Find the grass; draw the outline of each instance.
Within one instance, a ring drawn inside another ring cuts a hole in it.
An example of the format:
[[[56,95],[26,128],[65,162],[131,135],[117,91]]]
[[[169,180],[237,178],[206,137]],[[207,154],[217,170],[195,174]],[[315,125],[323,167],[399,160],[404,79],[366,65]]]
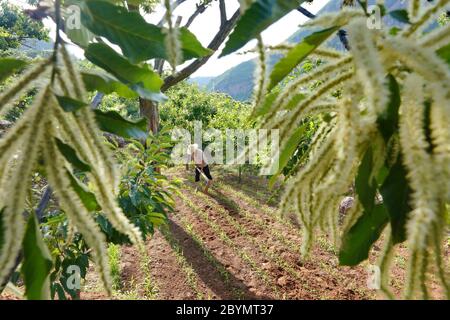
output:
[[[256,209],[257,208],[280,223],[291,228],[291,229],[299,231],[288,220],[284,219],[277,213],[276,209],[272,208],[265,204],[260,203],[256,200],[250,197],[244,193],[235,189],[231,186],[221,182],[214,184],[224,190],[234,195],[241,200],[245,202]]]
[[[158,299],[159,289],[151,274],[151,259],[146,250],[144,250],[139,254],[141,255],[140,262],[140,267],[143,273],[144,280],[142,285],[143,289],[143,294],[145,298],[152,300]]]
[[[250,197],[241,191],[235,189],[230,185],[223,183],[218,182],[216,185],[230,195],[245,202],[257,210],[258,207],[261,211],[277,221],[279,223],[288,228],[290,232],[298,236],[301,236],[301,230],[297,229],[299,228],[293,224],[288,220],[281,217],[279,213],[277,213],[275,209],[263,204],[257,203],[259,202]],[[327,252],[333,254],[337,254],[336,248],[326,238],[322,237],[318,237],[318,245]],[[269,228],[270,232],[274,234],[280,241],[284,241],[285,245],[292,246],[297,248],[297,252],[302,253],[299,245],[287,239],[283,240],[284,236],[275,230]]]
[[[292,241],[286,238],[280,231],[275,229],[273,226],[269,226],[265,220],[259,217],[255,214],[250,213],[250,211],[233,205],[233,209],[243,216],[247,221],[252,222],[256,224],[261,228],[265,230],[268,230],[270,234],[280,242],[290,251],[292,250],[296,253],[301,254],[301,250],[299,244]],[[223,196],[216,192],[215,195],[223,201],[226,202],[231,202]]]
[[[114,292],[114,297],[115,297],[120,300],[140,300],[139,290],[139,286],[133,276],[130,281],[129,286],[132,289],[125,291],[118,291]]]
[[[113,244],[109,244],[108,249],[109,262],[110,266],[112,282],[112,287],[114,291],[117,291],[121,289],[121,276],[120,263],[121,255],[120,246],[118,245]]]

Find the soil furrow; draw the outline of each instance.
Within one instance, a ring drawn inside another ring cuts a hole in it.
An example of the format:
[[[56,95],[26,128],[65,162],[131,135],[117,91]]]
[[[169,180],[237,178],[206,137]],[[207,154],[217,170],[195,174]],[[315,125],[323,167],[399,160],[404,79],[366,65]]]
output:
[[[185,274],[182,269],[172,248],[163,236],[161,232],[157,231],[147,244],[148,253],[152,260],[150,271],[151,278],[156,280],[158,291],[157,298],[163,300],[170,299],[187,300],[196,299],[196,293],[189,284]],[[134,250],[134,257],[130,259],[128,265],[126,260],[124,263],[125,268],[134,269],[129,271],[131,275],[139,275],[141,271],[138,265],[134,262],[139,259],[138,255],[138,251]],[[137,281],[144,281],[146,277],[138,276]]]
[[[198,225],[204,235],[204,239],[208,239],[208,242],[214,243],[215,245],[210,246],[211,251],[217,252],[217,258],[225,258],[229,262],[221,262],[225,265],[232,263],[231,268],[227,269],[231,272],[235,274],[238,279],[244,281],[249,290],[257,296],[268,299],[275,298],[280,298],[277,287],[274,285],[266,271],[259,267],[263,262],[254,260],[254,255],[255,248],[252,248],[251,244],[245,242],[236,230],[230,229],[227,230],[223,228],[222,223],[218,224],[219,220],[215,216],[211,214],[208,208],[200,207],[193,203],[190,199],[196,198],[189,194],[181,193],[180,197],[193,215],[193,223]]]
[[[242,227],[232,223],[231,219],[227,219],[225,209],[222,211],[212,203],[205,203],[203,199],[198,195],[189,194],[192,198],[196,197],[198,201],[196,205],[201,211],[203,207],[204,214],[208,216],[211,221],[217,225],[220,224],[220,228],[231,238],[237,243],[239,243],[241,248],[250,253],[251,258],[265,271],[269,278],[265,280],[277,288],[283,299],[313,299],[315,294],[317,294],[315,287],[310,285],[309,281],[304,281],[296,271],[291,267],[287,261],[275,253],[276,249],[272,250],[275,246],[270,248],[266,245],[268,236],[254,229],[251,236]]]
[[[199,271],[199,276],[206,283],[217,298],[224,299],[257,299],[258,297],[248,290],[245,284],[242,280],[237,278],[233,273],[229,271],[233,262],[231,258],[235,259],[232,252],[225,247],[225,251],[215,244],[216,241],[211,242],[214,237],[205,236],[204,229],[197,230],[200,225],[188,217],[181,203],[177,207],[183,210],[176,210],[171,219],[175,224],[179,223],[178,231],[172,231],[175,233],[179,232],[183,240],[184,251],[193,262],[194,268]],[[217,247],[220,251],[214,252]],[[188,253],[192,251],[196,253]],[[218,256],[213,255],[216,253]]]
[[[285,292],[284,297],[298,299],[327,298],[336,295],[340,298],[362,299],[368,296],[364,289],[359,288],[365,288],[365,280],[357,277],[355,271],[348,268],[338,268],[336,257],[321,252],[313,253],[323,256],[315,263],[307,262],[303,263],[299,261],[299,255],[289,253],[286,249],[276,245],[268,234],[267,229],[262,229],[252,222],[246,221],[233,221],[241,218],[232,211],[227,210],[232,217],[227,219],[224,215],[227,211],[217,199],[211,198],[205,202],[203,194],[197,193],[190,196],[199,198],[213,220],[219,221],[222,228],[229,234],[234,235],[238,233],[241,238],[255,248],[258,254],[255,258],[269,273],[280,290]],[[261,245],[269,242],[272,246]],[[342,283],[347,284],[343,288]]]

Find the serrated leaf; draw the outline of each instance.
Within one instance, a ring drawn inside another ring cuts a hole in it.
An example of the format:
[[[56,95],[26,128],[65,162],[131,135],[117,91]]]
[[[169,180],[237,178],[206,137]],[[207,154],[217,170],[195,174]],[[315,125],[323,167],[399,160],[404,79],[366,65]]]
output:
[[[111,42],[119,46],[124,54],[129,58],[132,63],[135,63],[155,58],[167,59],[165,44],[165,35],[162,28],[146,22],[144,18],[137,12],[130,12],[125,8],[120,6],[116,6],[103,1],[87,1],[82,12],[81,18],[83,24],[94,33],[107,39]],[[194,35],[185,28],[180,28],[179,32],[182,51],[184,61],[194,58],[202,57],[212,54],[211,50],[204,48]]]
[[[80,101],[67,96],[62,96],[54,94],[59,104],[63,109],[66,112],[73,112],[78,110],[88,105],[84,102]]]
[[[88,60],[107,71],[117,78],[120,81],[125,84],[143,98],[159,102],[163,102],[167,98],[159,91],[164,81],[146,64],[135,65],[131,63],[124,57],[105,44],[101,43],[95,43],[89,45],[85,52],[85,56]]]
[[[75,149],[74,149],[69,145],[57,138],[55,138],[56,144],[60,152],[68,162],[72,164],[75,168],[83,172],[89,172],[91,169],[89,165],[79,158]]]
[[[342,245],[339,254],[339,261],[341,265],[354,266],[367,259],[372,246],[378,239],[389,220],[388,214],[386,208],[381,204],[374,206],[373,211],[368,211],[364,210],[363,214],[344,236]]]
[[[10,58],[1,58],[0,61],[0,82],[1,82],[16,72],[19,71],[25,67],[27,63],[26,61],[20,59]]]
[[[278,97],[280,93],[281,92],[272,92],[268,94],[267,94],[263,103],[261,107],[257,108],[254,108],[252,113],[252,117],[258,117],[267,114],[275,101]]]
[[[279,96],[279,92],[271,92],[266,96],[262,106],[259,108],[254,110],[253,116],[257,117],[262,116],[268,113],[270,110],[273,104]],[[297,93],[292,97],[286,105],[285,108],[286,110],[290,110],[296,106],[299,102],[305,98],[305,95],[302,93]]]
[[[82,78],[87,90],[90,91],[97,91],[101,92],[105,94],[115,93],[121,97],[130,99],[137,98],[139,95],[124,84],[113,77],[105,73],[98,73],[82,72]]]
[[[408,11],[403,9],[399,10],[390,11],[389,14],[391,16],[395,19],[401,22],[406,24],[410,24],[411,23],[409,18]]]
[[[274,67],[270,76],[270,82],[268,90],[272,89],[281,81],[288,75],[312,52],[325,41],[334,33],[340,28],[338,27],[334,27],[326,29],[314,33],[304,38],[305,39],[291,49]]]
[[[23,241],[23,259],[21,271],[23,276],[25,287],[25,296],[30,300],[41,300],[50,299],[50,286],[49,275],[53,265],[51,256],[45,243],[42,238],[41,232],[39,228],[39,224],[35,215],[31,214],[28,221]]]
[[[194,33],[183,27],[179,29],[179,34],[181,45],[182,52],[183,56],[182,55],[183,60],[181,61],[186,61],[193,58],[208,56],[215,52],[207,48],[204,48],[197,38]]]
[[[387,76],[389,91],[390,93],[388,105],[385,112],[380,115],[377,120],[378,127],[386,143],[388,142],[392,135],[398,128],[399,110],[401,102],[400,89],[395,77],[390,74]]]
[[[380,192],[383,198],[383,201],[389,214],[392,234],[392,240],[394,244],[400,243],[406,240],[406,227],[407,215],[412,209],[409,203],[411,202],[412,190],[410,189],[408,181],[406,177],[407,173],[402,163],[401,157],[399,156],[396,163],[392,167],[382,186],[380,188]]]
[[[297,148],[302,138],[304,133],[307,129],[308,123],[305,123],[297,128],[293,134],[291,135],[284,148],[280,153],[278,164],[278,169],[274,175],[270,178],[269,183],[271,187],[275,183],[277,178],[289,161],[289,160],[293,155]]]
[[[158,227],[167,223],[167,216],[164,214],[156,212],[152,212],[148,214],[149,221],[153,226],[154,227]]]
[[[98,123],[101,130],[115,134],[121,136],[125,138],[144,139],[148,136],[147,127],[147,122],[144,118],[137,121],[131,121],[124,118],[121,115],[114,111],[110,111],[104,112],[100,110],[94,110],[96,117]]]
[[[371,212],[374,206],[375,197],[377,188],[376,180],[371,177],[372,173],[373,159],[373,152],[371,147],[369,147],[364,156],[358,169],[358,172],[355,181],[355,187],[358,198],[362,205],[365,211]]]
[[[101,208],[96,199],[95,195],[87,189],[85,185],[79,182],[79,181],[76,177],[75,178],[71,172],[67,170],[67,174],[70,181],[71,186],[78,195],[79,196],[81,201],[88,211],[97,211],[101,210]]]
[[[304,0],[295,1],[293,0],[255,0],[250,6],[239,20],[234,30],[230,36],[220,57],[227,55],[241,48],[251,40],[254,39],[268,27],[299,6]]]

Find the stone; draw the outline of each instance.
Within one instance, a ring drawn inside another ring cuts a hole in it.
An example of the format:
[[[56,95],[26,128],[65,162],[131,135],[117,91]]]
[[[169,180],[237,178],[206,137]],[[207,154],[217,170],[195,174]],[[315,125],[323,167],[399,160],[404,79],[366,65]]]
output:
[[[278,285],[283,286],[285,286],[287,284],[287,280],[285,276],[283,276],[279,278],[278,279],[277,281]]]

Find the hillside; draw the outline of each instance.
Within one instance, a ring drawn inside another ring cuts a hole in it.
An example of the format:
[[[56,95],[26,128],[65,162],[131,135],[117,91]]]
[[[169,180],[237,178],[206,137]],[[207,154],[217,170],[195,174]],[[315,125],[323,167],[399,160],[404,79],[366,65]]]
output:
[[[42,56],[46,57],[51,55],[53,47],[54,46],[53,41],[46,41],[35,39],[30,38],[24,40],[18,50],[24,53],[28,56],[32,58],[34,58],[37,56]]]
[[[210,91],[222,92],[228,94],[234,98],[241,101],[245,101],[251,98],[253,87],[253,77],[255,66],[255,60],[253,59],[241,63],[220,75],[210,80],[206,87]],[[320,10],[317,15],[322,15],[328,13],[335,12],[339,10],[341,6],[342,0],[332,0]],[[315,30],[308,28],[304,28],[299,30],[290,36],[287,41],[292,43],[296,43],[300,41]],[[406,4],[402,1],[390,0],[385,2],[387,11],[397,10],[405,7]],[[336,37],[328,41],[327,45],[338,50],[343,50],[343,47],[338,38]],[[400,23],[390,17],[384,17],[384,25],[389,28],[397,25]],[[280,59],[280,55],[274,55],[269,58],[269,69]],[[204,86],[204,79],[196,78],[190,80],[197,83],[201,86]],[[368,0],[369,4],[374,4],[376,0]]]
[[[196,78],[191,78],[187,81],[191,83],[195,83],[200,87],[207,87],[208,85],[214,77],[194,77]]]

